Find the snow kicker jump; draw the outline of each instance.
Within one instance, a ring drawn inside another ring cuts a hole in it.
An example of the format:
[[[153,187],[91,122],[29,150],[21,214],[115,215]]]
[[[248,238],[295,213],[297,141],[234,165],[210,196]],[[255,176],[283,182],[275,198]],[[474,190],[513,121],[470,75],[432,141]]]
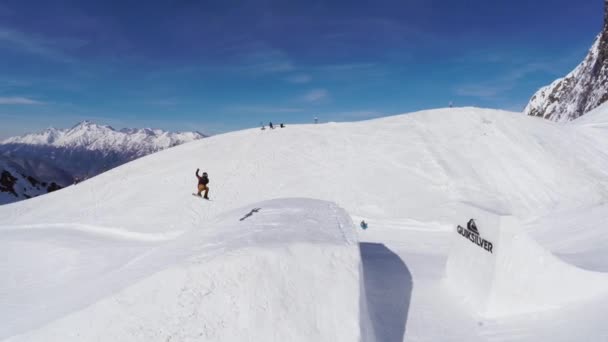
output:
[[[608,274],[584,270],[564,262],[545,249],[521,230],[517,220],[510,216],[493,216],[476,220],[470,220],[466,226],[458,226],[454,234],[452,246],[447,262],[445,284],[453,295],[463,299],[475,314],[487,318],[491,318],[553,309],[563,305],[591,298],[598,295],[608,293]]]
[[[8,296],[0,298],[1,310],[0,340],[11,337],[10,341],[86,341],[101,340],[144,341],[193,340],[216,341],[374,341],[365,301],[360,301],[360,295],[365,292],[362,274],[362,264],[356,229],[347,212],[331,202],[307,199],[279,199],[259,203],[224,213],[213,222],[213,229],[194,231],[161,245],[143,245],[123,240],[107,239],[96,242],[97,235],[86,234],[84,244],[69,233],[41,235],[42,229],[17,232],[24,242],[16,246],[0,238],[0,247],[10,253],[10,261],[31,258],[33,264],[56,265],[43,263],[44,259],[63,258],[54,262],[62,266],[40,268],[47,271],[46,281],[32,282],[29,286],[11,288]],[[28,274],[0,262],[7,279],[18,279]],[[40,298],[53,297],[52,305],[40,308]],[[108,266],[99,258],[112,254],[114,268]],[[54,275],[57,269],[72,276],[57,279]],[[256,212],[246,220],[239,220],[245,212]],[[98,288],[111,291],[98,296]],[[75,258],[74,255],[86,255],[88,259]],[[130,251],[127,255],[120,246]],[[115,286],[119,281],[125,286]]]

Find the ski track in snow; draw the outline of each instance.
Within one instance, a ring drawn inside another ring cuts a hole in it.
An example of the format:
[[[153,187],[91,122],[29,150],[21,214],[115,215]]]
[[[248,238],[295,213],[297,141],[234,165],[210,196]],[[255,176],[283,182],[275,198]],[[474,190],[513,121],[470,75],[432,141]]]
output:
[[[180,231],[161,233],[151,233],[133,232],[123,228],[115,228],[96,226],[86,224],[68,223],[55,223],[53,224],[34,224],[26,225],[4,226],[0,226],[0,233],[5,234],[9,234],[12,232],[22,232],[25,230],[33,230],[47,234],[51,231],[73,231],[111,238],[145,242],[160,242],[173,240],[185,232]]]
[[[178,296],[171,302],[185,311],[174,311],[168,301],[160,316],[174,312],[176,318],[156,324],[174,331],[156,336],[147,327],[137,326],[139,317],[125,318],[133,324],[132,335],[112,336],[116,338],[156,340],[216,339],[221,328],[209,320],[215,310],[230,326],[230,315],[241,317],[239,298],[233,293],[222,302],[212,298],[231,285],[204,275],[204,269],[195,268],[171,279],[177,268],[172,266],[185,258],[201,266],[226,257],[238,264],[239,256],[256,259],[235,246],[257,246],[259,233],[276,234],[275,248],[281,240],[282,221],[267,221],[278,215],[296,215],[305,226],[318,226],[321,210],[273,209],[263,208],[245,221],[252,231],[220,231],[216,224],[231,210],[243,207],[243,211],[228,217],[240,218],[262,200],[298,196],[331,201],[346,209],[356,226],[362,219],[369,223],[368,230],[357,229],[365,292],[361,296],[369,308],[372,327],[379,341],[607,341],[608,329],[600,320],[607,312],[608,296],[546,312],[495,320],[476,319],[441,287],[453,229],[478,213],[511,214],[525,220],[525,227],[534,239],[566,261],[588,270],[608,271],[608,235],[602,225],[608,212],[608,142],[602,127],[603,115],[580,124],[559,125],[503,112],[468,108],[425,112],[358,123],[295,125],[264,131],[254,129],[217,136],[151,155],[59,192],[0,208],[0,245],[15,254],[22,248],[33,251],[39,242],[43,251],[49,246],[48,261],[65,259],[64,275],[88,284],[71,303],[55,284],[61,284],[61,275],[47,274],[44,267],[61,267],[44,264],[36,257],[0,262],[0,271],[12,272],[14,279],[0,281],[0,302],[11,306],[0,310],[1,319],[12,322],[0,330],[0,339],[14,335],[14,341],[49,338],[62,341],[61,323],[91,310],[104,317],[103,307],[116,308],[114,303],[139,303],[132,286],[159,300],[168,300],[163,288],[149,288],[149,278],[175,286]],[[190,196],[196,187],[195,168],[210,174],[210,203]],[[24,324],[23,320],[37,311],[49,293],[58,297],[46,303],[60,308]],[[343,240],[352,241],[347,227],[339,219],[335,223]],[[109,284],[102,292],[83,280],[89,277]],[[185,240],[202,245],[168,253]],[[9,296],[31,297],[25,310]],[[223,273],[221,266],[209,266],[219,278]],[[152,318],[125,304],[147,322]],[[118,321],[106,321],[107,327],[122,326]],[[42,267],[39,278],[27,272]],[[30,287],[19,296],[18,288],[24,284]],[[90,262],[89,271],[78,262]],[[309,237],[324,246],[323,239]],[[78,239],[82,248],[72,248]],[[289,260],[291,251],[282,256]],[[207,335],[194,335],[201,330]]]

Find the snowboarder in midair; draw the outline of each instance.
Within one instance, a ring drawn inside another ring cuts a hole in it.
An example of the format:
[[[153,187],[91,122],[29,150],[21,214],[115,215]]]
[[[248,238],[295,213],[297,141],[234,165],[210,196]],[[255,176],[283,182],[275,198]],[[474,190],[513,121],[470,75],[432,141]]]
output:
[[[197,169],[195,174],[198,180],[198,191],[197,196],[201,197],[201,194],[204,190],[204,197],[202,198],[209,199],[208,197],[209,187],[207,186],[209,182],[208,175],[205,171],[204,173],[203,171],[202,176],[199,176],[199,169]]]

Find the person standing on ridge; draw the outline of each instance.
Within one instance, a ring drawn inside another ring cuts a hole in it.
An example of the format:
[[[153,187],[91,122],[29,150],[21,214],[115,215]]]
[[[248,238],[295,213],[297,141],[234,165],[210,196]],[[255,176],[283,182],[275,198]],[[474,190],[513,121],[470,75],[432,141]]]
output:
[[[269,125],[270,129],[274,129],[273,123],[271,122],[269,122]]]
[[[199,169],[197,169],[195,174],[198,180],[198,191],[197,196],[201,197],[201,192],[205,191],[204,197],[202,198],[209,199],[208,196],[209,188],[207,185],[209,182],[208,176],[206,172],[203,172],[202,176],[199,176]]]

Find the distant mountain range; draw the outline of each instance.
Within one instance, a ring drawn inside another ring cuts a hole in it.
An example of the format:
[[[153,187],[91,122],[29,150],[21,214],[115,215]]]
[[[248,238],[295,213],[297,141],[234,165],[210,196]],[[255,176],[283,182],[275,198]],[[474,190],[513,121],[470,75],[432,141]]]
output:
[[[49,128],[41,132],[10,138],[0,142],[0,204],[8,203],[36,196],[74,183],[89,178],[132,160],[168,148],[203,138],[206,136],[198,132],[170,132],[152,129],[125,129],[117,130],[109,126],[99,125],[88,121],[84,121],[68,129]]]
[[[531,99],[524,111],[525,114],[540,117],[554,121],[561,122],[571,121],[583,115],[596,108],[608,100],[608,0],[604,0],[604,26],[602,31],[598,36],[583,62],[567,75],[540,89]]]

